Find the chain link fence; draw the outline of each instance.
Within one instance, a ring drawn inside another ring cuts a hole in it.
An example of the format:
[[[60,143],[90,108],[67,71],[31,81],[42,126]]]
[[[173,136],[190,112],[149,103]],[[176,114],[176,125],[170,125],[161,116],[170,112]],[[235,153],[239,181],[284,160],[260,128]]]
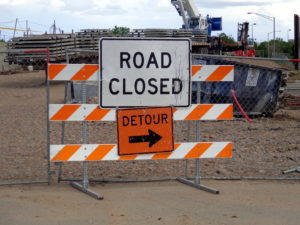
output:
[[[233,141],[233,159],[201,159],[201,178],[228,179],[296,179],[300,177],[296,174],[281,175],[283,171],[300,165],[300,156],[299,152],[300,140],[299,134],[300,124],[299,111],[280,109],[278,104],[280,95],[282,91],[282,81],[285,73],[292,65],[283,66],[273,61],[254,63],[248,59],[218,58],[213,58],[206,55],[193,55],[192,61],[194,65],[235,65],[235,82],[204,82],[200,84],[200,95],[201,103],[234,103],[234,109],[235,117],[233,121],[200,121],[200,141]],[[1,94],[1,124],[6,128],[1,130],[1,147],[3,155],[1,159],[1,183],[10,182],[46,182],[50,173],[53,182],[60,181],[81,180],[84,173],[88,172],[91,181],[124,181],[173,179],[177,177],[194,177],[196,170],[195,160],[160,160],[126,161],[104,161],[88,163],[88,171],[83,169],[83,163],[76,162],[58,163],[52,163],[48,169],[46,136],[47,114],[45,82],[44,84],[46,55],[44,52],[44,59],[34,64],[29,61],[20,65],[9,65],[18,67],[18,73],[0,76]],[[113,144],[117,142],[116,122],[50,122],[50,144],[79,144],[85,142],[91,144]],[[50,82],[50,95],[49,102],[53,104],[71,104],[82,103],[82,96],[84,85],[80,82]],[[174,121],[174,134],[175,142],[191,142],[196,140],[196,121]],[[98,54],[96,50],[68,49],[65,57],[66,63],[77,64],[85,63],[92,64],[98,64]],[[86,100],[88,104],[98,104],[98,82],[86,82]],[[238,101],[253,122],[247,122],[234,102],[231,89],[234,91]],[[192,84],[192,103],[196,102],[197,84]],[[6,58],[7,52],[1,52],[1,63],[7,66],[2,59]]]
[[[46,146],[46,113],[47,109],[46,105],[45,78],[46,76],[45,71],[47,60],[47,51],[39,53],[40,58],[39,62],[34,62],[30,60],[17,64],[13,63],[9,63],[8,58],[11,53],[4,46],[0,51],[0,122],[1,126],[0,133],[0,147],[1,151],[0,164],[0,184],[11,183],[32,183],[47,182],[47,164],[48,160]],[[23,51],[19,51],[24,57],[29,55]]]

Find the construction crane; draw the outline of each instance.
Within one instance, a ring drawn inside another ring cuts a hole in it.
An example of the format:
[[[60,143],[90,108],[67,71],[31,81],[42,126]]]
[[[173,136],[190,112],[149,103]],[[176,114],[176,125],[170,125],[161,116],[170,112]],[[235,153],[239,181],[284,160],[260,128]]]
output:
[[[211,18],[207,15],[206,17],[202,17],[197,8],[194,1],[192,0],[171,0],[171,2],[176,9],[179,14],[182,18],[184,23],[182,27],[184,29],[190,29],[202,31],[204,34],[211,35],[211,31],[218,31],[222,30],[222,18],[220,17],[215,17]]]

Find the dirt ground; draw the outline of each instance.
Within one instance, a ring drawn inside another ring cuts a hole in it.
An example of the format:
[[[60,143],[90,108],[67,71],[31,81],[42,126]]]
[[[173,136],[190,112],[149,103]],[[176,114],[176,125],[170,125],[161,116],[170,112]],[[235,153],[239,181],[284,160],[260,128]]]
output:
[[[96,200],[74,189],[67,184],[51,185],[34,185],[0,186],[0,224],[7,225],[35,225],[39,224],[48,225],[70,224],[75,225],[89,224],[114,225],[134,225],[149,224],[196,225],[264,225],[268,224],[277,225],[299,225],[300,217],[300,193],[299,182],[243,181],[204,181],[205,185],[220,189],[220,195],[211,194],[188,186],[175,181],[170,182],[132,183],[96,184],[92,185],[91,189],[103,195],[105,200]]]

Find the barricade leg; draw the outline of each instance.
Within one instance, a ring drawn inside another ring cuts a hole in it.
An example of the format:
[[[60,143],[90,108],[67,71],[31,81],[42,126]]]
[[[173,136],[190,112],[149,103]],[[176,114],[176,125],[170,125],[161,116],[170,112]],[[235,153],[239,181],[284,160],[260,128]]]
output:
[[[178,177],[177,180],[182,183],[192,186],[201,190],[202,190],[215,194],[219,194],[219,191],[213,188],[208,187],[201,184],[200,182],[201,178],[200,173],[200,159],[196,159],[196,167],[195,178],[194,182],[184,178]],[[197,121],[196,124],[196,141],[200,141],[200,121]],[[201,104],[200,103],[200,84],[201,83],[197,82],[197,103]],[[187,174],[187,160],[186,162],[186,176]]]
[[[200,159],[196,159],[196,171],[195,178],[194,182],[184,178],[178,177],[177,180],[182,183],[186,184],[199,189],[205,191],[215,194],[219,194],[220,193],[219,190],[209,187],[202,185],[200,181],[201,181],[200,172]]]
[[[300,166],[292,169],[291,169],[283,171],[282,173],[285,174],[296,172],[300,173]]]
[[[71,182],[70,185],[78,190],[79,190],[99,200],[102,200],[103,198],[104,197],[100,195],[93,191],[88,188],[89,184],[88,171],[88,162],[83,162],[83,175],[82,184],[80,184],[76,182]],[[83,142],[84,144],[88,143],[87,136],[87,123],[84,121],[82,124],[82,134]],[[86,102],[86,82],[82,83],[82,104],[85,104]]]
[[[61,124],[61,144],[64,144],[65,134],[65,121],[62,121]],[[58,172],[58,176],[57,181],[58,183],[62,180],[61,175],[62,177],[62,172],[63,162],[57,162],[57,164],[59,167]],[[64,104],[68,103],[67,102],[67,93],[68,83],[70,82],[65,82],[64,93]]]

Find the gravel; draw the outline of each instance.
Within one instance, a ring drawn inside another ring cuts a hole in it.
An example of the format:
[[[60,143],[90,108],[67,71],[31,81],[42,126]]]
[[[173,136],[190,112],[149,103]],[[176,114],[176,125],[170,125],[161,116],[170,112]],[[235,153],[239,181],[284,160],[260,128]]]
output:
[[[300,177],[297,173],[282,175],[282,171],[295,167],[300,166],[300,110],[288,110],[280,109],[273,118],[255,118],[254,123],[249,124],[242,118],[236,118],[232,121],[211,121],[201,122],[201,141],[230,141],[234,142],[232,159],[201,159],[201,175],[212,177]],[[47,179],[46,113],[46,89],[44,83],[44,72],[38,72],[0,76],[0,122],[1,126],[0,133],[1,164],[0,182],[38,181]],[[146,161],[121,161],[93,162],[89,163],[89,174],[92,179],[128,179],[161,178],[183,176],[194,176],[195,160],[148,160]],[[114,122],[88,122],[88,139],[89,143],[105,144],[116,143],[116,126]],[[195,140],[195,122],[175,121],[174,137],[176,142],[186,142]],[[82,143],[81,132],[82,123],[78,122],[66,122],[65,143]],[[82,162],[69,162],[62,165],[62,178],[82,178]],[[51,88],[51,103],[63,103],[64,83],[52,83]],[[61,144],[61,122],[51,122],[51,144]],[[52,180],[57,181],[59,165],[52,163],[51,168]],[[186,162],[189,166],[186,174]]]

